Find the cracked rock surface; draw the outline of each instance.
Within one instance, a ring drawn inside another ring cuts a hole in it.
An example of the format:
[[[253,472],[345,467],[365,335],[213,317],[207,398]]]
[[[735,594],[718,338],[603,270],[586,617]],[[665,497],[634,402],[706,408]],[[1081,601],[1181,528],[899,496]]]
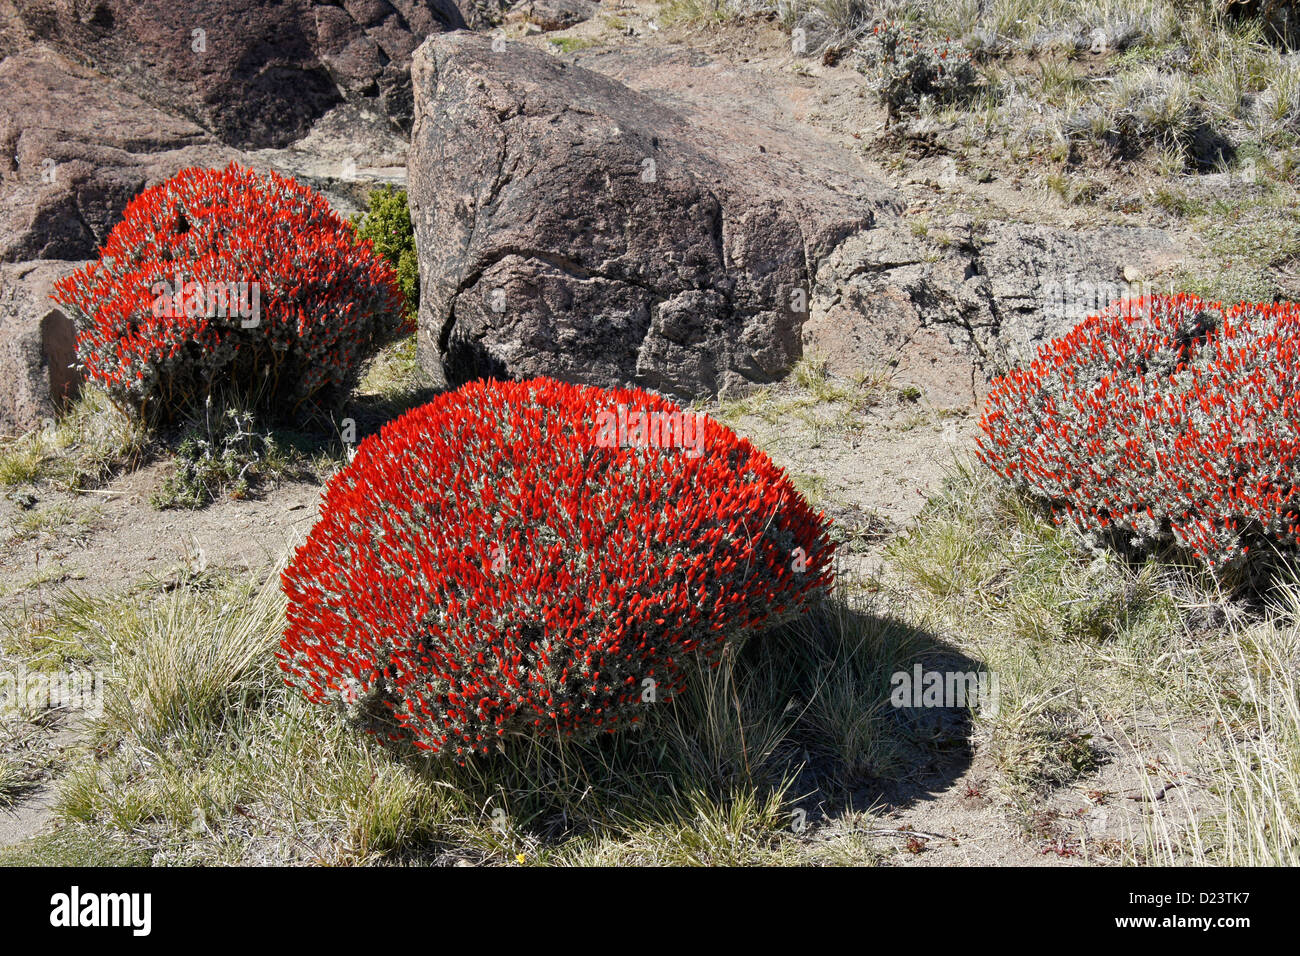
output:
[[[1039,346],[1066,332],[1089,313],[1141,287],[1124,281],[1125,270],[1149,275],[1179,255],[1174,239],[1158,229],[1112,226],[1082,232],[1059,227],[991,221],[977,225],[959,216],[949,223],[942,247],[898,222],[851,236],[818,264],[810,317],[802,333],[807,351],[826,357],[831,369],[844,375],[877,369],[887,370],[898,382],[918,386],[936,404],[955,408],[973,406],[982,401],[988,376],[1033,358]]]
[[[80,391],[80,375],[71,367],[76,358],[75,329],[71,320],[48,299],[52,286],[74,263],[59,261],[32,261],[16,264],[0,264],[0,436],[17,434],[50,420]]]
[[[422,277],[419,354],[424,366],[453,385],[486,373],[519,376],[546,374],[598,385],[633,383],[689,399],[781,377],[801,355],[800,335],[816,260],[845,236],[867,228],[895,202],[889,190],[868,180],[852,181],[851,156],[837,173],[851,188],[846,192],[799,175],[801,167],[740,138],[721,145],[697,121],[602,74],[571,65],[535,48],[459,33],[432,38],[415,53],[412,69],[416,111],[408,178]]]

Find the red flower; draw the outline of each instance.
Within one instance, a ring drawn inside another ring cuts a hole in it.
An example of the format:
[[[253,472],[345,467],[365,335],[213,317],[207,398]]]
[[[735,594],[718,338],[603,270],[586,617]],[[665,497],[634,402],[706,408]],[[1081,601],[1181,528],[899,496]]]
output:
[[[688,661],[716,662],[724,644],[790,618],[829,583],[833,551],[824,517],[811,511],[783,472],[744,439],[701,415],[690,443],[608,441],[607,423],[641,413],[682,426],[686,412],[663,398],[637,390],[609,391],[539,379],[521,383],[475,382],[411,412],[362,443],[353,462],[329,483],[320,520],[282,577],[290,608],[279,660],[289,678],[311,701],[383,707],[404,736],[433,751],[486,752],[497,737],[535,732],[590,735],[638,721],[649,680],[655,702],[663,703],[680,690]]]
[[[1169,542],[1185,547],[1217,569],[1242,561],[1253,539],[1270,540],[1291,548],[1296,544],[1300,448],[1300,306],[1293,303],[1221,305],[1179,294],[1118,302],[1044,347],[1027,367],[1014,369],[993,383],[981,421],[980,456],[997,474],[1045,500],[1087,534],[1107,528],[1124,532],[1146,546]]]
[[[79,322],[78,355],[89,378],[101,384],[120,404],[171,419],[204,400],[215,383],[232,386],[274,413],[287,414],[306,402],[340,398],[363,360],[391,337],[408,330],[394,271],[314,190],[272,172],[264,177],[233,163],[223,170],[189,168],[139,195],[125,208],[122,221],[110,232],[98,259],[57,283],[53,298],[72,312]]]

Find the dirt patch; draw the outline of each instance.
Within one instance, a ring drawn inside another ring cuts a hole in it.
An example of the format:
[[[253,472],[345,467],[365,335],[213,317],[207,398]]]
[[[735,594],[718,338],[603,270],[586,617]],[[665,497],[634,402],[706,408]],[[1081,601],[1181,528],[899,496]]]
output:
[[[65,584],[87,594],[120,593],[140,584],[162,582],[181,574],[225,568],[254,572],[271,567],[303,540],[315,519],[319,485],[294,483],[281,485],[245,501],[223,500],[201,510],[159,510],[149,503],[171,466],[159,462],[119,478],[101,489],[78,496],[44,489],[28,509],[9,499],[0,504],[0,532],[8,535],[0,570],[6,596],[0,606],[47,594],[51,588]],[[15,527],[43,514],[59,516],[37,532],[24,535]]]

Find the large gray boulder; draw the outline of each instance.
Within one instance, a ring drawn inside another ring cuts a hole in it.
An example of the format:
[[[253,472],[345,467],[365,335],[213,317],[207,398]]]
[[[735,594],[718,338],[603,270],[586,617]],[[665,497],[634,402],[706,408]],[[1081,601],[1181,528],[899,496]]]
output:
[[[847,192],[798,175],[759,144],[714,142],[719,131],[701,131],[669,108],[606,77],[566,63],[538,49],[457,32],[429,39],[412,58],[415,117],[409,165],[409,188],[422,280],[418,355],[423,366],[454,384],[485,374],[524,376],[542,374],[599,385],[634,383],[683,397],[703,396],[781,377],[801,355],[800,329],[807,316],[812,267],[840,239],[895,211],[890,192],[861,177]]]
[[[1117,226],[1086,230],[991,221],[978,226],[962,214],[947,213],[941,229],[920,228],[899,192],[870,178],[853,152],[785,116],[739,71],[720,71],[696,54],[650,49],[591,55],[592,72],[540,50],[460,33],[431,38],[413,56],[415,114],[408,182],[422,277],[418,355],[423,367],[454,385],[481,375],[548,375],[602,386],[639,385],[690,399],[778,379],[805,354],[825,359],[836,372],[879,374],[897,385],[918,386],[932,404],[967,408],[981,401],[989,376],[1004,370],[1112,299],[1147,292],[1146,277],[1164,272],[1183,255],[1175,240],[1161,230]]]

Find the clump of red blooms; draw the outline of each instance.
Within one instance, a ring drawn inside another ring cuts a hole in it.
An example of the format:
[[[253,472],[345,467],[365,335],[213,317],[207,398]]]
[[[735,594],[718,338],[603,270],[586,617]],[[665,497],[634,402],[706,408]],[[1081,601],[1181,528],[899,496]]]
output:
[[[72,312],[79,328],[78,356],[88,378],[102,385],[119,405],[156,420],[169,421],[204,402],[215,389],[234,394],[277,416],[291,415],[306,403],[329,405],[344,396],[366,358],[392,338],[407,331],[404,302],[392,268],[312,189],[274,173],[263,176],[233,163],[224,170],[188,168],[158,186],[142,191],[125,209],[122,220],[110,233],[97,259],[58,283],[53,298]]]
[[[1187,295],[1145,297],[1116,303],[1042,348],[1035,361],[994,381],[981,421],[980,456],[998,475],[1049,503],[1057,523],[1070,522],[1096,543],[1117,537],[1140,549],[1172,544],[1190,551],[1213,569],[1224,571],[1273,546],[1295,547],[1300,528],[1296,462],[1300,449],[1300,305],[1293,303],[1220,305]]]
[[[393,740],[461,760],[522,734],[585,737],[635,724],[682,689],[688,666],[716,665],[725,644],[790,619],[830,583],[833,550],[824,516],[813,512],[783,472],[746,440],[702,415],[696,453],[667,444],[601,442],[601,416],[617,410],[686,414],[662,397],[637,390],[608,390],[536,379],[520,383],[474,382],[408,413],[363,442],[351,464],[333,478],[324,493],[320,520],[283,574],[288,624],[278,656],[288,684],[316,703],[332,703]]]

